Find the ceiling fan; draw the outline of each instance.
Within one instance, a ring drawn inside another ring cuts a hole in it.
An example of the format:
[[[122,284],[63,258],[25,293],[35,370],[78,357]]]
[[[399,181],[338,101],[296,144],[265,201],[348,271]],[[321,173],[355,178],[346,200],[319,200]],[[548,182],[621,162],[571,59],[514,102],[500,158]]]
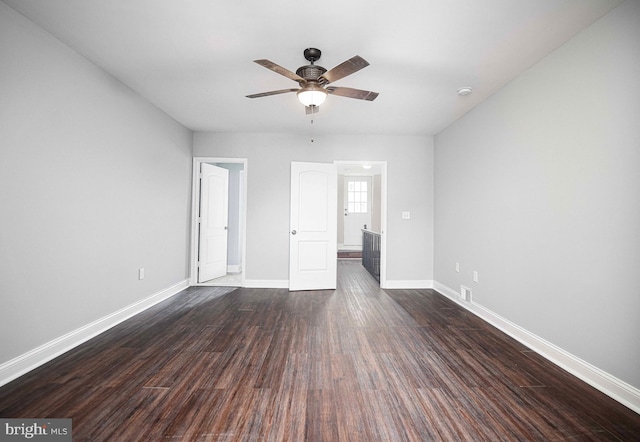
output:
[[[345,87],[326,86],[360,70],[369,65],[367,61],[357,55],[327,71],[324,67],[314,64],[321,56],[321,50],[314,48],[306,48],[303,55],[311,64],[298,68],[294,73],[266,59],[254,60],[254,62],[264,67],[299,83],[300,88],[292,88],[247,95],[246,98],[256,98],[292,92],[296,92],[300,102],[305,105],[307,114],[316,113],[319,107],[325,100],[328,94],[369,101],[374,101],[379,94],[375,92]]]

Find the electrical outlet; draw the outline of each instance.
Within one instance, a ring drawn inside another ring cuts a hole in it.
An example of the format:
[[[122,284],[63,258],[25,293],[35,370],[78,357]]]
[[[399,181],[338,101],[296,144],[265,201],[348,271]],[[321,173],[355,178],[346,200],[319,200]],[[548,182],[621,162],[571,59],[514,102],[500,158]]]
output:
[[[479,272],[475,271],[473,273],[473,281],[477,283],[478,281],[478,273]]]
[[[458,262],[455,263],[455,268],[456,272],[458,272],[459,274],[460,270],[460,266]]]
[[[411,219],[411,215],[409,211],[403,211],[402,214],[402,218],[403,220],[407,220]]]
[[[139,280],[143,280],[145,275],[145,271],[144,268],[140,268],[139,270],[138,268],[138,278]]]

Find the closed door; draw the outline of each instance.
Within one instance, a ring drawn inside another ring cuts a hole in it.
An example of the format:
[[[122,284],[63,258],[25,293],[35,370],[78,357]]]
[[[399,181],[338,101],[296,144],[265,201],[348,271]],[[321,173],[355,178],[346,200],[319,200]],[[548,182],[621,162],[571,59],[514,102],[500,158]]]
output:
[[[337,285],[337,168],[335,164],[291,162],[290,235],[290,257],[289,290],[308,290],[335,289]]]
[[[201,166],[201,174],[199,240],[198,281],[200,283],[226,275],[227,271],[228,219],[228,170],[204,163]]]
[[[370,176],[345,176],[344,181],[344,245],[348,247],[362,248],[362,233],[361,231],[364,227],[371,228],[371,194],[372,188]]]

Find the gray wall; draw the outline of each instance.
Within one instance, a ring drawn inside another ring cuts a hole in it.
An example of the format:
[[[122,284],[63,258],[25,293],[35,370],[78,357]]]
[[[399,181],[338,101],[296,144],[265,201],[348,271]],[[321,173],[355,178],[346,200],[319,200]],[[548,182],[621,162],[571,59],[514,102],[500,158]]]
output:
[[[372,179],[373,193],[374,197],[372,203],[372,218],[371,225],[369,229],[375,232],[381,232],[381,216],[382,204],[381,200],[382,184],[382,175],[374,175]]]
[[[435,279],[458,292],[461,283],[473,288],[474,301],[567,351],[638,388],[640,384],[640,293],[637,276],[640,265],[640,30],[640,2],[628,1],[562,46],[435,138]],[[479,283],[472,283],[472,270],[479,271]],[[455,273],[455,263],[460,262],[461,272]]]
[[[344,220],[341,218],[344,218],[343,212],[340,208],[344,207],[344,175],[338,175],[337,186],[338,195],[337,198],[337,204],[338,208],[337,213],[337,244],[344,244]]]
[[[192,134],[101,70],[0,2],[0,364],[78,328],[187,279]],[[146,269],[146,279],[137,281],[137,270],[140,266]]]
[[[247,171],[248,175],[246,278],[252,280],[288,280],[290,161],[330,162],[337,160],[388,161],[388,227],[387,280],[409,281],[433,279],[433,138],[424,136],[334,135],[317,135],[313,144],[307,136],[271,133],[254,134],[212,133],[195,133],[194,138],[194,155],[206,157],[235,157],[248,159]],[[411,220],[401,220],[401,212],[409,210],[412,215]]]

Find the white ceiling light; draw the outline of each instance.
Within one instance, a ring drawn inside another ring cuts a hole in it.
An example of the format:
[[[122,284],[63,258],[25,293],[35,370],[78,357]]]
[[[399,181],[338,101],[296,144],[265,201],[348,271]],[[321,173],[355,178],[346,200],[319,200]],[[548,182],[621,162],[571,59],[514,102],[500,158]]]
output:
[[[457,90],[458,95],[463,96],[469,95],[472,91],[472,88],[470,87],[462,87]]]
[[[326,90],[317,84],[318,83],[310,82],[296,93],[299,100],[303,105],[308,106],[320,106],[326,100],[327,94]]]

